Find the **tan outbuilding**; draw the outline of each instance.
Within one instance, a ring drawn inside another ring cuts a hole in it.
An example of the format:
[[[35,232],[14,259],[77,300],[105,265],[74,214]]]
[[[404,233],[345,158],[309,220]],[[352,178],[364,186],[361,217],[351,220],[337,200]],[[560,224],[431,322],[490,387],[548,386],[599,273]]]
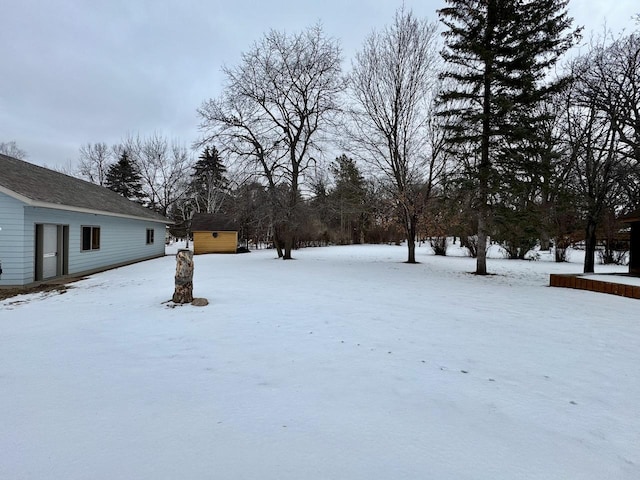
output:
[[[193,237],[194,254],[219,253],[236,253],[238,244],[238,230],[234,223],[224,215],[216,214],[195,214],[191,223],[191,230]]]

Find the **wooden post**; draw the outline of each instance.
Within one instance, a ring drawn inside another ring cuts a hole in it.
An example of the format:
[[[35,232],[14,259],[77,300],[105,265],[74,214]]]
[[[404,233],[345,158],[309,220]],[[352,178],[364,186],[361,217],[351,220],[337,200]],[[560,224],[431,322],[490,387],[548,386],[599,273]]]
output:
[[[193,251],[186,249],[181,249],[177,251],[176,259],[175,290],[173,296],[172,301],[179,304],[190,303],[193,301]]]

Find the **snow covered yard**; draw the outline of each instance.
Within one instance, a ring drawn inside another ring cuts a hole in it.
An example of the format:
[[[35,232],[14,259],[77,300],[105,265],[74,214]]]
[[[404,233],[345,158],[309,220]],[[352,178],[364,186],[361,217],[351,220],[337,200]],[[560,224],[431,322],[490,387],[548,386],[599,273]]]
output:
[[[98,274],[72,285],[66,293],[49,292],[11,298],[0,302],[0,479],[323,479],[488,479],[640,479],[640,301],[584,291],[547,287],[550,273],[579,273],[581,265],[489,259],[488,267],[497,276],[475,277],[473,258],[435,257],[419,249],[419,265],[405,265],[406,248],[394,246],[352,246],[306,249],[295,252],[296,261],[276,261],[272,250],[240,255],[195,256],[194,294],[210,300],[209,307],[169,306],[176,260],[171,256]],[[598,273],[626,270],[622,267],[599,267]]]

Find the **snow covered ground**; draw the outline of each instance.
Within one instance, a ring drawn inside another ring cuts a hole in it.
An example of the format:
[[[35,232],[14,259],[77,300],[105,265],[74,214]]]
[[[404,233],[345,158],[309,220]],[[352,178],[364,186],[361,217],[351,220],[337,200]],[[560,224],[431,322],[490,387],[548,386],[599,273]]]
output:
[[[0,302],[0,480],[36,479],[219,479],[300,480],[445,479],[636,480],[640,478],[640,300],[548,286],[549,273],[579,273],[582,264],[490,259],[491,277],[473,276],[474,260],[466,257],[435,257],[424,247],[418,252],[419,265],[405,265],[406,248],[398,246],[350,246],[300,250],[290,262],[275,261],[272,249],[237,255],[195,256],[194,294],[211,302],[207,308],[166,304],[173,292],[174,257],[166,257],[98,274],[71,285],[67,293],[52,292],[19,296]],[[624,272],[626,267],[597,267],[597,273]]]

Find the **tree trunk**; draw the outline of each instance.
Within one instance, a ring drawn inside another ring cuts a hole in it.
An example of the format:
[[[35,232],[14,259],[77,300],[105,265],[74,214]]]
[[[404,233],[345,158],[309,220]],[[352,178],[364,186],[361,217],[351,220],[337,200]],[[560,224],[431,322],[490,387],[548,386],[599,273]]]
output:
[[[489,177],[491,165],[489,157],[490,139],[490,130],[488,116],[488,100],[485,98],[485,119],[483,122],[483,133],[481,151],[481,160],[478,171],[479,185],[478,228],[478,239],[476,265],[476,275],[487,275],[486,257],[487,243],[487,224],[489,213],[489,207],[488,203],[489,197]]]
[[[278,258],[282,258],[283,257],[282,244],[278,226],[274,226],[273,233],[273,239],[274,247],[276,248],[277,252]]]
[[[487,273],[486,261],[487,239],[486,218],[485,208],[480,208],[478,214],[478,234],[477,259],[476,274],[481,275],[486,275]]]
[[[542,251],[546,251],[550,250],[550,237],[545,227],[544,226],[540,233],[540,250]]]
[[[596,241],[597,243],[596,233],[596,229],[597,225],[596,221],[591,218],[588,218],[585,233],[586,233],[585,242],[585,246],[584,273],[594,273],[595,257]]]
[[[292,252],[294,244],[294,234],[289,224],[282,222],[276,227],[274,237],[275,239],[277,235],[278,245],[277,243],[278,253],[278,257],[284,260],[288,260],[292,259]]]
[[[291,260],[292,258],[292,242],[288,239],[285,243],[284,251],[283,260]]]
[[[416,264],[415,248],[416,226],[417,220],[414,216],[406,215],[405,228],[407,235],[408,258],[407,263],[412,264]]]
[[[494,64],[493,54],[484,59],[482,115],[481,152],[478,170],[479,192],[478,221],[478,244],[476,274],[481,275],[487,275],[486,259],[487,239],[487,224],[489,216],[489,180],[491,169],[490,151],[492,134],[491,129],[491,116],[492,84]],[[490,53],[492,49],[494,30],[496,22],[496,5],[489,1],[487,13],[487,22],[483,43]]]
[[[193,300],[193,270],[194,266],[193,259],[193,252],[186,249],[181,249],[177,252],[176,259],[175,290],[173,296],[172,301],[178,304],[191,303]]]
[[[407,241],[408,247],[408,258],[407,263],[412,264],[418,263],[416,262],[415,249],[415,239],[410,237]]]
[[[283,260],[288,260],[292,259],[292,252],[294,244],[294,235],[290,228],[286,227],[285,232],[283,236],[284,251]]]

